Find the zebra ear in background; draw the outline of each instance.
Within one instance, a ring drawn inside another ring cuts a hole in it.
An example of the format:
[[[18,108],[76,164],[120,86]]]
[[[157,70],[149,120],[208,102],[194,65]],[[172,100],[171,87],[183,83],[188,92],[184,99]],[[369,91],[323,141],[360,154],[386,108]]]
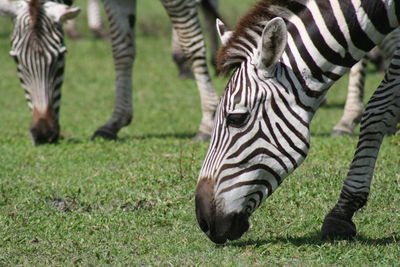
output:
[[[217,17],[216,22],[216,27],[221,41],[222,45],[226,45],[229,40],[231,37],[233,33],[232,31],[228,30],[224,23],[219,19]]]
[[[286,47],[287,43],[287,28],[283,18],[277,17],[268,22],[263,31],[260,42],[259,42],[255,58],[257,68],[265,71],[270,72],[281,57]]]
[[[53,2],[46,2],[44,5],[45,11],[46,9],[46,14],[54,20],[54,22],[60,23],[64,23],[68,20],[75,18],[79,13],[81,8],[77,7],[71,7],[67,5]]]
[[[0,16],[8,17],[10,18],[14,18],[18,15],[18,11],[22,10],[23,8],[27,6],[27,2],[23,1],[16,1],[4,0],[0,0]]]

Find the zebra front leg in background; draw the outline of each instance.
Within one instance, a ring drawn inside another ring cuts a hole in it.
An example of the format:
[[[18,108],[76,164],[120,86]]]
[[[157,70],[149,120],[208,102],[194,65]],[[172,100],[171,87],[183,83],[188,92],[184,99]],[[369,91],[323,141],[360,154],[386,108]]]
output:
[[[363,101],[364,90],[367,60],[373,62],[376,66],[378,70],[384,70],[388,68],[392,57],[397,47],[397,44],[400,43],[400,28],[398,28],[385,37],[385,39],[365,56],[362,60],[351,68],[349,79],[348,94],[346,100],[343,116],[339,122],[334,128],[332,132],[332,136],[336,136],[348,134],[353,136],[354,132],[354,129],[359,122],[364,108]]]
[[[101,17],[100,1],[98,0],[88,0],[87,7],[87,14],[88,24],[89,28],[93,34],[96,38],[106,38],[108,35],[104,29],[102,24]],[[77,25],[75,20],[70,20],[64,27],[66,32],[70,38],[75,39],[81,38],[81,36],[78,31],[77,29]]]
[[[201,100],[202,118],[197,135],[195,137],[196,140],[207,140],[210,138],[213,126],[214,113],[218,104],[218,97],[212,84],[206,61],[206,53],[205,44],[197,12],[196,4],[196,0],[161,0],[170,18],[177,35],[182,48],[187,58],[189,58],[199,91]]]
[[[393,134],[396,130],[396,126],[400,119],[400,47],[396,51],[390,66],[383,81],[368,103],[362,118],[359,140],[353,161],[351,165],[343,186],[339,199],[336,205],[326,217],[322,226],[321,235],[322,239],[339,238],[350,238],[356,234],[356,228],[352,220],[354,213],[366,204],[369,193],[374,167],[383,138],[385,134]]]
[[[130,123],[133,117],[132,96],[132,69],[135,56],[135,44],[134,40],[136,12],[136,0],[104,0],[105,9],[110,22],[110,33],[112,45],[112,49],[116,74],[116,96],[114,110],[112,116],[107,123],[96,130],[92,138],[101,137],[107,139],[116,139],[119,130]]]
[[[216,26],[216,21],[217,19],[221,19],[221,17],[218,12],[218,0],[202,0],[201,3],[201,8],[203,12],[205,18],[206,30],[208,32],[209,38],[210,47],[211,55],[211,61],[214,68],[218,75],[218,69],[216,68],[216,64],[217,56],[219,45],[219,38]]]
[[[332,132],[332,136],[339,136],[345,134],[354,135],[354,128],[360,121],[364,108],[363,100],[364,96],[364,90],[367,60],[367,58],[365,57],[350,69],[349,79],[348,92],[345,104],[343,115],[338,124],[334,127]]]
[[[88,24],[89,28],[93,34],[96,38],[106,38],[108,35],[102,24],[101,16],[100,1],[98,0],[88,0],[88,12],[87,10]]]
[[[175,30],[173,28],[172,31],[172,38],[171,36],[172,44],[171,43],[172,51],[172,57],[178,69],[178,78],[185,79],[189,79],[194,78],[188,59],[185,55],[181,46],[179,42],[179,38]]]
[[[201,9],[205,17],[206,31],[209,35],[210,46],[211,56],[211,62],[217,73],[216,64],[216,57],[219,45],[219,41],[218,34],[216,30],[215,23],[216,19],[220,17],[218,13],[218,0],[201,0],[200,3]],[[173,28],[172,33],[172,55],[173,59],[177,66],[179,71],[178,77],[184,79],[193,78],[193,74],[190,66],[189,61],[180,45],[178,36],[175,30]]]

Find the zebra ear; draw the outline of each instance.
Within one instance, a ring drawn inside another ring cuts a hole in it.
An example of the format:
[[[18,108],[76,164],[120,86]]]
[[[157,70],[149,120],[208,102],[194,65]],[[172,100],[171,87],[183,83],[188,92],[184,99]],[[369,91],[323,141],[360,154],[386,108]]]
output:
[[[228,30],[224,23],[219,19],[217,17],[216,22],[216,27],[221,41],[222,45],[226,45],[229,40],[231,37],[233,33],[232,31]]]
[[[24,5],[27,6],[27,3],[24,1],[16,1],[18,2],[7,0],[0,0],[0,16],[4,16],[6,17],[13,18],[17,16],[18,15],[18,11],[22,9]]]
[[[264,70],[268,72],[272,69],[281,57],[286,47],[287,43],[287,28],[283,18],[277,17],[268,22],[263,31],[261,39],[258,45],[256,56],[256,68]]]
[[[55,22],[59,23],[63,23],[67,21],[68,20],[75,18],[79,13],[81,8],[77,7],[71,7],[67,5],[54,2],[46,2],[44,5],[45,10],[47,15],[52,18]]]

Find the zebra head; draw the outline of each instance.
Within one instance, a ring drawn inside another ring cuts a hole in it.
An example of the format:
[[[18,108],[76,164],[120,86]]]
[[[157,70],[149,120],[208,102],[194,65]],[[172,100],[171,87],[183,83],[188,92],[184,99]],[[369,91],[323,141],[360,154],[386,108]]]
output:
[[[50,1],[31,0],[30,2],[26,1],[18,1],[14,2],[7,0],[0,0],[0,13],[12,18],[15,25],[11,40],[11,49],[10,53],[17,65],[17,69],[21,84],[25,91],[27,101],[32,113],[32,122],[30,131],[34,144],[49,143],[57,142],[59,135],[59,111],[65,59],[64,55],[66,51],[63,36],[62,23],[67,20],[76,17],[80,10],[76,7],[71,7],[67,5]]]
[[[221,69],[234,69],[226,87],[216,114],[214,129],[210,145],[200,173],[196,191],[196,216],[200,227],[214,243],[224,243],[227,239],[232,240],[239,238],[249,227],[248,218],[256,209],[278,186],[284,178],[288,175],[304,160],[309,148],[309,136],[308,125],[298,118],[302,111],[296,109],[295,100],[291,93],[290,85],[285,80],[280,59],[285,50],[287,42],[287,29],[284,19],[277,17],[259,25],[255,25],[246,38],[235,38],[235,33],[226,30],[222,22],[217,21],[217,26],[223,45],[219,55],[219,62]]]

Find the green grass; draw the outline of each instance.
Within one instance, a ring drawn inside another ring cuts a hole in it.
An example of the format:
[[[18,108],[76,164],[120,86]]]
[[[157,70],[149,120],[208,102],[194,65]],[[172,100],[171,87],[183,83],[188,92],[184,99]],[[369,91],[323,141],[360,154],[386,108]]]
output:
[[[164,12],[157,1],[139,1],[137,52],[134,74],[134,92],[135,116],[133,123],[120,132],[120,140],[115,142],[88,141],[94,130],[106,120],[111,113],[114,96],[114,75],[109,43],[92,39],[85,28],[84,15],[79,19],[79,26],[87,38],[79,41],[68,40],[68,54],[61,112],[61,124],[64,137],[58,145],[33,146],[28,135],[30,116],[15,70],[15,64],[8,56],[11,23],[0,19],[0,115],[0,265],[32,265],[36,266],[61,265],[215,265],[284,265],[395,266],[399,264],[400,246],[400,136],[385,138],[377,164],[369,203],[354,217],[360,233],[354,241],[321,242],[318,237],[320,226],[325,215],[335,203],[354,150],[357,139],[348,137],[329,138],[330,130],[340,117],[346,92],[347,78],[342,79],[329,93],[328,104],[320,109],[312,124],[312,148],[307,159],[258,210],[251,218],[251,229],[240,240],[217,246],[207,239],[197,226],[194,211],[194,192],[197,178],[208,144],[192,142],[191,138],[196,132],[200,118],[199,98],[194,82],[175,79],[177,72],[170,58],[169,26]],[[232,24],[252,1],[244,1],[234,7],[230,1],[220,1],[228,8],[222,13]],[[368,96],[379,82],[380,75],[369,73],[367,84]],[[220,94],[226,82],[226,78],[215,78],[215,84]]]

